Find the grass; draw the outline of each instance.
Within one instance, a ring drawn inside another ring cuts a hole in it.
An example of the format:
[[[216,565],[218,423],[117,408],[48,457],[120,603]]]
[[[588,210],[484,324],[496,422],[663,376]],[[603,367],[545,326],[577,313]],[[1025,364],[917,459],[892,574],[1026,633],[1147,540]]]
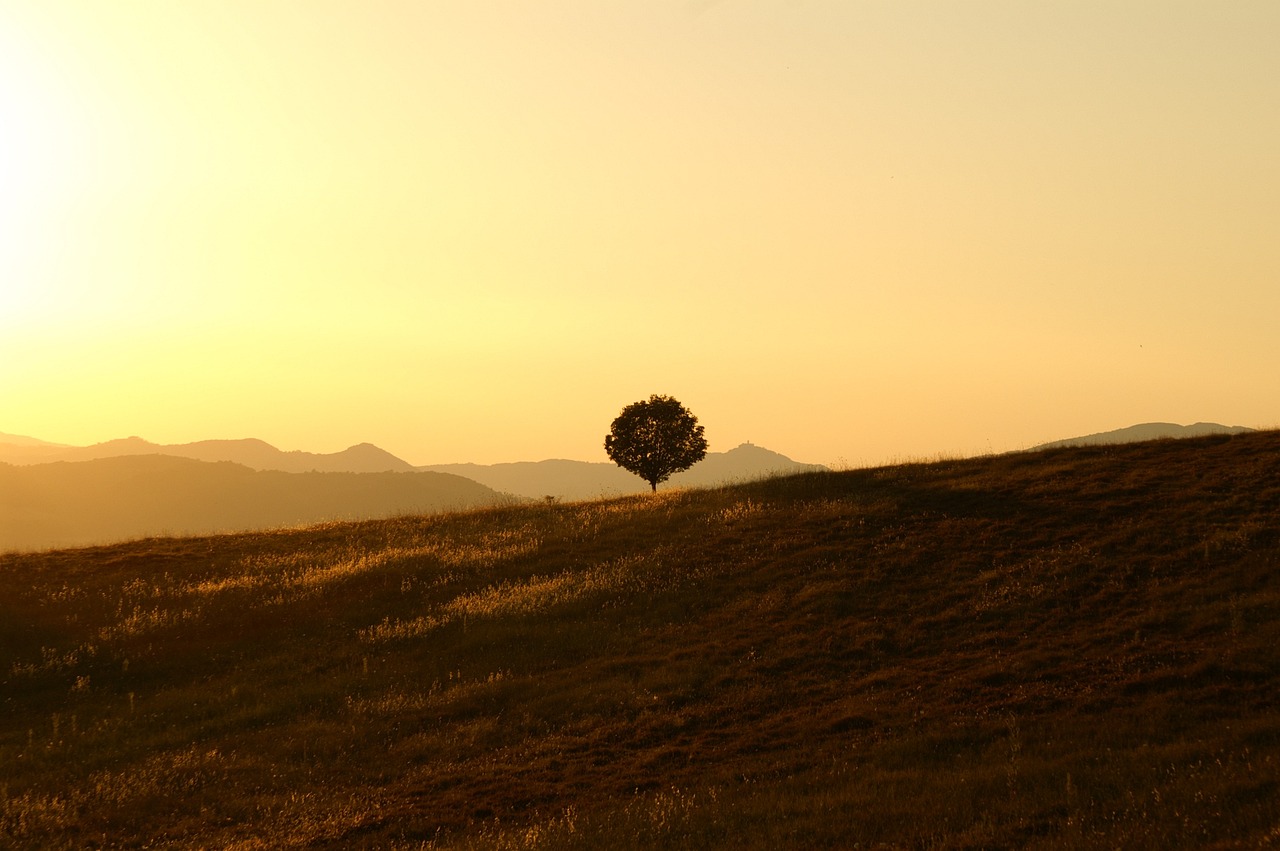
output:
[[[1061,450],[788,477],[726,488],[567,504],[551,503],[254,534],[138,541],[103,547],[0,556],[0,848],[659,848],[740,847],[1065,848],[1280,847],[1280,432]]]

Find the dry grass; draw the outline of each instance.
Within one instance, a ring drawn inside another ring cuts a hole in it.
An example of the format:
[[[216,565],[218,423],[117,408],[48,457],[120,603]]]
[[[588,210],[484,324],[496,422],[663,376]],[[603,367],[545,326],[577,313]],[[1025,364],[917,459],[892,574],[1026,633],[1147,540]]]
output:
[[[784,478],[730,488],[327,526],[251,535],[145,541],[0,558],[0,847],[423,848],[777,847],[1062,848],[1280,847],[1280,433],[1270,433],[1013,455]]]

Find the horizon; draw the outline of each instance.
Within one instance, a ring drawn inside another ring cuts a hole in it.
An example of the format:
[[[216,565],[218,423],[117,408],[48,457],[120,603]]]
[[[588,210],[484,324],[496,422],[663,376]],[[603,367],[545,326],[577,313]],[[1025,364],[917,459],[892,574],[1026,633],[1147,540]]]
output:
[[[369,447],[385,452],[416,467],[465,465],[478,463],[466,461],[415,463],[369,441],[360,441],[333,451],[319,452],[309,449],[278,446],[260,438],[250,436],[234,438],[213,437],[179,443],[160,443],[136,434],[83,444],[65,444],[47,441],[33,435],[21,435],[0,430],[0,444],[10,442],[11,438],[56,448],[81,449],[116,443],[140,442],[159,447],[175,447],[205,443],[224,443],[255,442],[263,444],[279,452],[323,455],[334,454],[362,447]],[[490,462],[494,464],[511,463],[536,463],[542,461],[569,461],[585,463],[600,463],[612,466],[616,463],[607,459],[602,461],[549,457],[519,459],[512,461]],[[786,455],[748,440],[728,449],[709,449],[707,454],[722,454],[745,447],[761,449],[780,455]]]
[[[857,467],[923,457],[998,453],[1154,421],[1276,427],[1280,251],[1267,224],[1280,220],[1279,5],[1248,0],[1225,8],[1156,2],[1027,6],[1009,1],[769,4],[760,0],[513,3],[186,2],[119,5],[57,0],[8,4],[0,13],[0,353],[5,431],[78,447],[138,434],[159,445],[253,436],[281,449],[328,454],[366,441],[416,466],[551,459],[606,461],[602,440],[622,407],[655,393],[674,395],[699,419],[715,452],[750,442],[805,463]]]
[[[524,458],[486,462],[464,461],[435,461],[419,462],[408,459],[369,441],[360,441],[338,449],[319,452],[311,449],[279,446],[261,438],[249,436],[236,438],[214,437],[176,443],[161,443],[136,434],[83,444],[65,444],[48,441],[33,435],[20,435],[0,430],[0,445],[16,438],[19,446],[29,441],[52,448],[74,450],[119,443],[139,442],[161,448],[178,447],[208,443],[227,443],[256,442],[282,453],[324,456],[337,454],[362,447],[369,447],[388,454],[416,468],[460,466],[491,466],[559,461],[614,466],[616,462],[609,460],[558,457]],[[834,469],[857,469],[950,458],[982,457],[1033,450],[1059,442],[1078,440],[1131,431],[1145,427],[1170,426],[1179,429],[1189,429],[1198,426],[1220,427],[1227,430],[1242,428],[1239,424],[1200,421],[1185,424],[1154,421],[1085,434],[1066,436],[1034,445],[993,452],[981,452],[970,455],[957,455],[941,452],[918,456],[888,458],[869,464],[824,464],[794,457],[785,452],[747,440],[726,449],[709,448],[707,455],[722,455],[747,447],[763,450],[801,465],[816,464]],[[1245,431],[1263,431],[1278,428],[1274,426],[1244,426]],[[1133,440],[1151,439],[1138,437]]]

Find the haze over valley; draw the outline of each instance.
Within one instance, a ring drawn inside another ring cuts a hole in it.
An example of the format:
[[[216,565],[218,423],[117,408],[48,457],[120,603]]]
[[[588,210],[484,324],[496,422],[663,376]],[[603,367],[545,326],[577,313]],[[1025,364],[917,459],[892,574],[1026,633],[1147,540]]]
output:
[[[188,535],[305,525],[325,521],[440,512],[528,499],[578,500],[638,493],[649,489],[642,480],[612,463],[557,460],[491,465],[460,464],[416,467],[366,442],[332,454],[280,450],[258,439],[210,440],[178,445],[159,445],[134,437],[81,447],[54,444],[34,438],[0,433],[0,550],[98,544],[150,535]],[[665,487],[706,486],[827,468],[802,464],[760,447],[744,445],[727,452],[711,453],[694,467],[673,477]]]
[[[228,462],[206,462],[164,455],[138,455],[25,466],[0,465],[0,550],[79,546],[150,536],[191,535],[302,526],[326,521],[428,513],[501,503],[503,496],[469,479],[440,473],[290,473],[254,470]]]

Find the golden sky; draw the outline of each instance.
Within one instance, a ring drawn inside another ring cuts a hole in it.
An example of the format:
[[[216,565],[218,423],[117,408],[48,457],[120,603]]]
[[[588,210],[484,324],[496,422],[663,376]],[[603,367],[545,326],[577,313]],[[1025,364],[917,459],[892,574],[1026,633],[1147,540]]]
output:
[[[456,0],[6,0],[0,7],[0,431],[78,445],[136,434],[161,443],[254,436],[286,449],[326,452],[369,440],[415,464],[603,457],[603,436],[622,406],[655,393],[675,395],[698,416],[715,452],[749,440],[806,462],[861,464],[938,454],[994,452],[1149,421],[1280,425],[1280,2],[1241,0],[967,0]]]

